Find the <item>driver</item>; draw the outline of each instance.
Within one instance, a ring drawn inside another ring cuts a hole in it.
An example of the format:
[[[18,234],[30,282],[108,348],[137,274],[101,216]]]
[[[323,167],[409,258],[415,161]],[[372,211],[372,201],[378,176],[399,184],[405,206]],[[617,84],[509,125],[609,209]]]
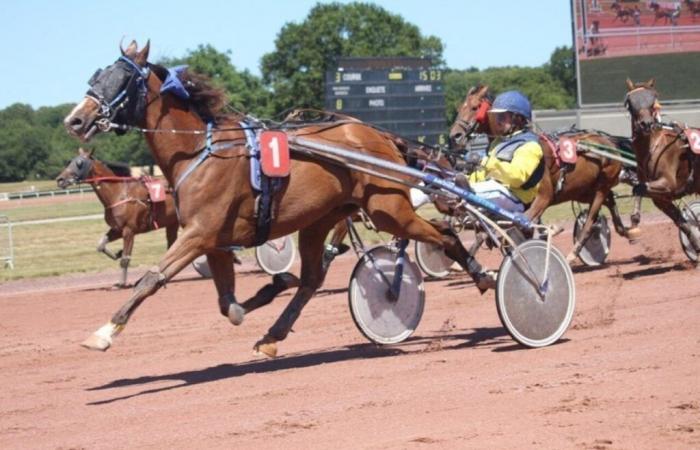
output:
[[[530,103],[526,96],[518,91],[507,91],[497,96],[488,114],[490,128],[495,137],[481,163],[481,167],[470,175],[469,184],[472,190],[480,196],[511,212],[524,212],[536,197],[540,181],[543,177],[545,168],[543,151],[538,141],[538,136],[530,130],[532,116]]]

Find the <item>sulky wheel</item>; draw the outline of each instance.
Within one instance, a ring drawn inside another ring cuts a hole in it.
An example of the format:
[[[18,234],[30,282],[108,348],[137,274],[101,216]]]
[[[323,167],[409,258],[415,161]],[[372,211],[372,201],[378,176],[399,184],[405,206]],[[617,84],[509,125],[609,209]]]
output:
[[[274,275],[280,273],[287,272],[291,267],[294,261],[296,254],[295,245],[291,235],[280,238],[271,240],[255,248],[255,255],[258,266],[269,275]]]
[[[401,285],[398,300],[390,293],[397,265],[397,251],[387,246],[380,246],[367,251],[357,263],[351,276],[348,290],[350,311],[355,324],[365,337],[376,344],[395,344],[403,341],[411,335],[419,324],[424,308],[424,300],[423,279],[419,268],[405,256]]]
[[[700,226],[700,200],[695,200],[683,207],[681,212],[684,218],[691,224],[695,226]],[[694,262],[698,262],[698,255],[697,253],[691,244],[685,232],[679,228],[679,236],[683,250],[689,259]]]
[[[575,306],[575,286],[572,272],[563,255],[555,247],[550,247],[546,281],[544,278],[547,261],[547,243],[540,240],[529,240],[517,245],[503,261],[498,274],[496,293],[496,302],[498,313],[502,323],[511,336],[518,342],[529,347],[543,347],[556,342],[566,331],[572,319]]]
[[[416,262],[422,271],[427,275],[436,278],[443,278],[447,276],[454,261],[445,254],[442,248],[434,244],[417,241],[415,243],[415,250]]]
[[[578,257],[586,266],[595,267],[602,265],[609,255],[611,239],[611,234],[607,219],[604,215],[599,214],[594,224],[590,235],[579,252]],[[588,212],[585,210],[578,214],[574,227],[573,238],[575,243],[580,231],[585,224]]]

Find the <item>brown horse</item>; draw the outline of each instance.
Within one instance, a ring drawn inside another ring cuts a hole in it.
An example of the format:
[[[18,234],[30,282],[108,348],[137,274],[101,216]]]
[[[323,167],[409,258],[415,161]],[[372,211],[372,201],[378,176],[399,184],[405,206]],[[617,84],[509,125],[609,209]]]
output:
[[[86,96],[63,121],[70,134],[85,140],[99,130],[106,130],[118,124],[146,128],[146,138],[154,158],[175,190],[176,201],[183,230],[157,266],[152,268],[137,284],[131,297],[109,322],[82,344],[88,348],[106,350],[138,306],[199,255],[206,254],[219,297],[220,312],[236,325],[241,323],[245,314],[272,301],[277,294],[290,287],[300,286],[288,306],[262,339],[256,343],[255,349],[269,356],[277,355],[277,342],[285,339],[304,306],[323,282],[322,257],[325,236],[340,220],[361,208],[365,210],[377,228],[402,238],[419,240],[444,247],[446,253],[472,273],[480,288],[492,287],[494,281],[483,275],[480,267],[447,226],[432,224],[416,215],[411,206],[408,188],[402,184],[351,170],[336,161],[308,156],[293,150],[290,176],[282,180],[282,186],[275,198],[269,238],[282,237],[298,230],[301,261],[301,280],[279,276],[242,305],[235,300],[232,255],[225,249],[234,245],[250,247],[256,242],[256,195],[250,183],[250,157],[244,128],[261,126],[238,114],[220,115],[226,96],[201,76],[186,71],[179,78],[182,88],[161,93],[165,81],[173,82],[172,73],[161,66],[148,63],[149,43],[141,51],[133,41],[116,62],[93,76]],[[340,146],[400,164],[404,162],[396,146],[379,132],[361,123],[348,122],[335,125],[319,125],[293,128],[288,134],[317,142]],[[179,129],[180,133],[160,132]]]
[[[407,164],[425,170],[429,167],[434,171],[438,172],[444,177],[454,176],[454,171],[452,163],[443,153],[427,147],[417,142],[408,141],[390,132],[378,129],[381,133],[397,147]],[[294,110],[285,117],[284,124],[297,125],[307,125],[311,123],[326,123],[331,124],[343,121],[350,121],[360,123],[361,121],[355,117],[335,112],[303,108]],[[342,220],[335,225],[324,253],[324,266],[326,270],[335,257],[346,252],[350,247],[343,242],[349,232],[349,225],[347,220]],[[447,201],[435,198],[434,203],[438,211],[448,214],[452,211]],[[374,227],[362,211],[351,216],[352,223],[362,222],[368,227]]]
[[[696,251],[700,251],[700,230],[680,212],[673,201],[691,193],[700,193],[700,158],[692,152],[683,128],[675,124],[665,125],[660,122],[660,107],[654,79],[636,84],[628,79],[626,83],[628,91],[625,98],[625,106],[631,114],[633,145],[638,163],[638,175],[640,184],[634,188],[635,194],[649,196],[655,205],[667,215],[689,238],[690,243]]]
[[[602,205],[606,206],[611,212],[615,230],[621,235],[631,240],[639,238],[641,232],[636,226],[638,222],[633,222],[633,228],[625,227],[619,215],[612,189],[618,182],[622,166],[621,162],[593,154],[583,153],[577,158],[575,166],[565,169],[566,166],[557,164],[555,155],[546,138],[541,135],[540,140],[544,155],[546,169],[536,197],[525,213],[531,220],[538,220],[549,206],[569,201],[575,201],[589,204],[588,215],[585,223],[576,239],[576,243],[567,258],[569,263],[576,257],[590,235]],[[484,133],[491,137],[490,127],[485,115],[492,101],[488,86],[478,86],[470,89],[458,112],[457,118],[450,131],[450,142],[457,146],[464,146],[471,133]],[[570,139],[596,143],[609,147],[618,147],[611,137],[585,131],[581,131],[566,135]]]
[[[629,19],[633,17],[634,13],[634,9],[628,7],[624,7],[616,2],[611,5],[611,10],[615,11],[616,15],[612,22],[616,22],[618,18],[625,24]]]
[[[122,270],[121,280],[114,287],[127,287],[127,272],[132,253],[135,235],[165,227],[168,249],[177,238],[178,224],[172,194],[166,191],[165,201],[152,202],[143,178],[134,178],[128,172],[116,173],[101,161],[94,159],[92,153],[79,148],[79,154],[66,167],[56,179],[58,186],[63,189],[80,182],[88,182],[105,209],[104,218],[110,228],[98,242],[97,250],[115,260],[119,259]],[[121,238],[123,239],[123,249],[114,254],[105,245]]]
[[[654,12],[654,20],[653,25],[655,25],[659,19],[664,19],[664,24],[676,25],[678,19],[680,15],[680,9],[676,9],[666,8],[663,7],[655,1],[651,1],[648,8]]]

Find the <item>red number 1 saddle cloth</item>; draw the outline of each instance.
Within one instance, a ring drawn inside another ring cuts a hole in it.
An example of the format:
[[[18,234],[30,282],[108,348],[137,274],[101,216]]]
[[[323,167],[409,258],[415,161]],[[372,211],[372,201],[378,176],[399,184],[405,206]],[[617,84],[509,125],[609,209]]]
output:
[[[260,136],[261,165],[263,173],[269,177],[287,177],[290,172],[290,153],[286,133],[279,131],[263,131]]]

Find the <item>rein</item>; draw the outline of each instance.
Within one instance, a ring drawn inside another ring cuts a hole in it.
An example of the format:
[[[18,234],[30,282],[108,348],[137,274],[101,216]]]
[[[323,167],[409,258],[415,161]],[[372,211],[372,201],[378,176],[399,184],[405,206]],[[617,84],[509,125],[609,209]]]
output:
[[[83,182],[91,184],[98,184],[102,182],[132,182],[141,181],[141,178],[133,177],[111,176],[105,176],[101,177],[93,177],[82,180]]]

